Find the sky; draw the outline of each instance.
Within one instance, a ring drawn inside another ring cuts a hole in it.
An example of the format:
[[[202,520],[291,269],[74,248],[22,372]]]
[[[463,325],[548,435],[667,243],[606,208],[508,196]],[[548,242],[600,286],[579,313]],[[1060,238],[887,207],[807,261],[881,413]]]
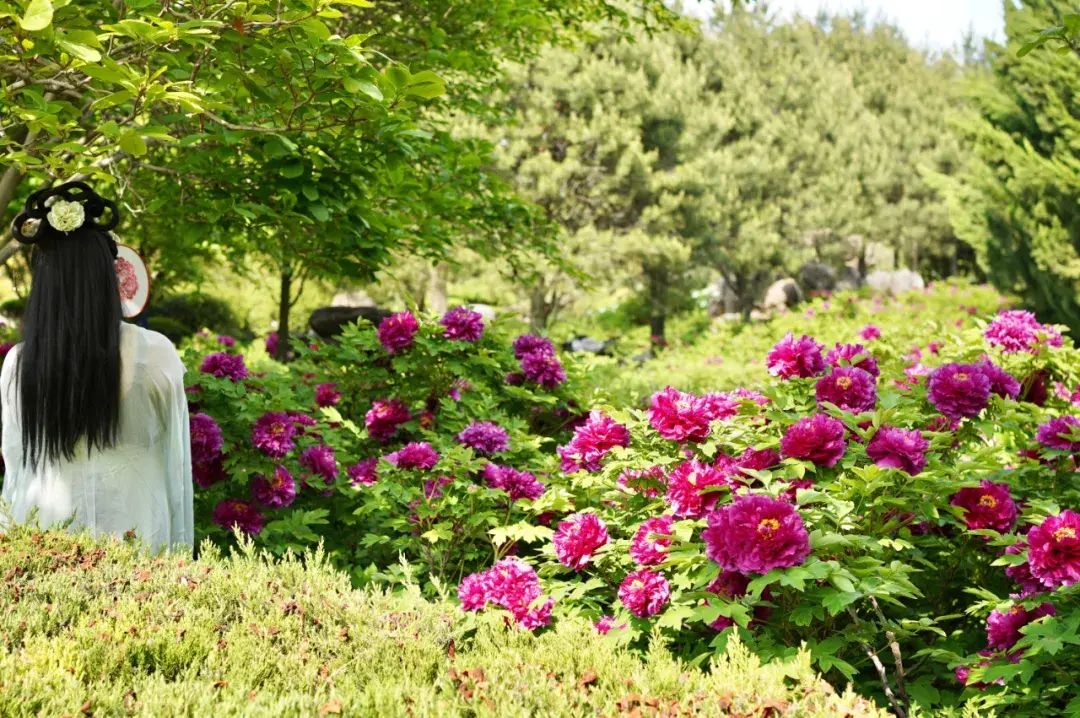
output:
[[[870,18],[883,16],[898,25],[912,44],[938,50],[949,49],[960,44],[965,33],[971,28],[977,36],[1003,38],[1003,22],[1002,0],[766,0],[768,7],[783,15],[797,12],[811,17],[823,8],[833,11],[865,10]],[[711,14],[710,3],[699,0],[688,0],[686,5],[695,15],[704,16]]]

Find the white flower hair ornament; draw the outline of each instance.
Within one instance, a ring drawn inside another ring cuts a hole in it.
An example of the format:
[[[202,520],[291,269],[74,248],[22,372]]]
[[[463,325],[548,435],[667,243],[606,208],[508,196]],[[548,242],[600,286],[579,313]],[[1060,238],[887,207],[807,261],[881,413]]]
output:
[[[67,233],[79,228],[85,220],[85,211],[81,203],[58,200],[52,204],[46,219],[54,229]]]
[[[34,244],[44,239],[61,239],[82,228],[89,228],[108,233],[118,225],[119,215],[116,204],[100,196],[83,182],[71,182],[37,191],[28,197],[22,213],[15,218],[12,227],[13,237],[23,244]]]

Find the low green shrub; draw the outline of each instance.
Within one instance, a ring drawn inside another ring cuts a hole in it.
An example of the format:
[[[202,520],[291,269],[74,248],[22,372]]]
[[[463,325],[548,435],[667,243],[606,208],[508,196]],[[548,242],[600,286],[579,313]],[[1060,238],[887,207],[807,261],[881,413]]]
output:
[[[220,334],[235,335],[241,332],[242,328],[233,310],[225,301],[209,295],[198,293],[189,293],[170,296],[152,304],[149,311],[152,320],[168,319],[185,328],[183,337],[191,336],[201,329],[210,329]]]
[[[163,316],[153,316],[148,318],[147,322],[148,328],[165,336],[174,343],[178,343],[190,335],[191,333],[188,327],[175,319]]]
[[[410,583],[401,594],[351,589],[348,577],[331,569],[319,554],[274,561],[244,542],[228,559],[207,543],[197,561],[172,555],[150,558],[132,543],[96,543],[91,538],[15,527],[0,537],[0,716],[67,715],[482,716],[587,715],[729,715],[880,716],[884,713],[849,691],[841,696],[813,673],[806,653],[764,666],[736,641],[704,671],[675,660],[657,640],[643,658],[597,635],[582,621],[565,621],[540,636],[506,627],[500,615],[466,616],[449,604],[427,602]]]

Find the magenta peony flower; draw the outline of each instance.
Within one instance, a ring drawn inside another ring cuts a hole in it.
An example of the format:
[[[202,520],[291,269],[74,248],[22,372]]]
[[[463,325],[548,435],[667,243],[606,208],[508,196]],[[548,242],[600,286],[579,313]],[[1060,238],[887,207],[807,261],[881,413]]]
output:
[[[996,484],[984,479],[978,487],[961,488],[952,498],[950,504],[965,509],[964,520],[968,530],[990,529],[1003,533],[1011,529],[1016,520],[1017,508],[1006,484]]]
[[[1005,567],[1005,574],[1021,587],[1021,597],[1041,592],[1043,588],[1042,583],[1031,574],[1030,564],[1026,560],[1024,563]],[[1009,546],[1004,550],[1008,554],[1017,555],[1023,553],[1027,548],[1026,541]]]
[[[825,347],[806,335],[797,340],[791,332],[784,336],[767,355],[766,362],[769,374],[784,379],[813,377],[821,374],[825,368],[825,362],[821,352]]]
[[[735,417],[739,414],[740,399],[732,394],[725,392],[712,392],[703,395],[696,401],[700,403],[707,434],[708,424],[713,421],[730,419]],[[656,396],[654,395],[653,401],[655,406]],[[673,391],[669,387],[666,391]],[[658,432],[662,430],[657,428]]]
[[[265,343],[265,348],[267,353],[272,357],[276,356],[278,345],[278,332],[274,332],[267,336]]]
[[[439,323],[446,328],[443,335],[445,339],[477,342],[482,336],[484,329],[483,316],[479,313],[468,309],[463,306],[448,310]]]
[[[410,421],[412,417],[406,405],[398,399],[390,399],[388,400],[376,400],[365,416],[365,424],[370,436],[380,443],[386,443],[398,430],[400,426]]]
[[[793,479],[782,482],[789,487],[779,495],[780,499],[790,504],[796,504],[798,496],[798,489],[808,490],[813,488],[815,484],[812,479]]]
[[[189,425],[191,448],[191,459],[193,464],[208,464],[219,458],[223,444],[222,431],[214,419],[203,413],[197,413],[190,416]]]
[[[580,470],[597,471],[601,468],[602,461],[611,450],[617,446],[626,447],[630,442],[630,434],[626,426],[618,423],[600,411],[592,411],[585,422],[576,429],[573,439],[565,446],[557,449],[562,460],[561,467],[564,472],[570,474]]]
[[[627,470],[622,472],[617,480],[617,484],[620,489],[629,494],[640,494],[646,498],[652,499],[660,496],[665,482],[664,468],[660,466],[654,466],[644,470]]]
[[[222,352],[207,355],[202,362],[200,371],[205,374],[210,374],[218,378],[227,378],[234,382],[239,382],[246,378],[248,373],[243,360],[243,355],[233,355]]]
[[[318,407],[327,407],[336,405],[340,400],[342,396],[341,392],[336,390],[337,384],[335,383],[320,384],[316,387],[315,402]]]
[[[706,546],[706,554],[724,569],[747,573],[766,573],[775,568],[785,568],[802,564],[810,553],[809,536],[798,513],[790,504],[765,496],[737,496],[735,502],[710,513],[708,517],[708,527],[701,534]]]
[[[0,345],[0,360],[5,359],[8,354],[15,348],[16,344],[12,342],[5,342]]]
[[[215,524],[228,531],[232,531],[234,527],[238,527],[243,533],[252,536],[257,535],[262,531],[264,518],[250,503],[232,499],[228,499],[217,504],[213,511],[212,519]]]
[[[550,598],[542,600],[542,592],[535,571],[522,560],[512,557],[499,561],[486,572],[470,575],[460,584],[458,590],[463,609],[474,611],[480,610],[490,602],[508,610],[521,628],[531,630],[550,623],[550,616],[554,601]]]
[[[728,475],[714,467],[694,459],[681,464],[671,471],[668,477],[668,486],[665,499],[672,507],[677,518],[701,518],[711,509],[725,492],[719,487],[731,487]]]
[[[232,337],[227,335],[218,335],[216,338],[217,342],[228,349],[234,348],[236,344],[236,340]]]
[[[525,377],[524,375],[518,372],[510,372],[505,375],[504,381],[507,385],[514,386],[518,386],[524,383]]]
[[[486,572],[470,574],[464,578],[458,588],[458,595],[461,602],[462,609],[468,611],[478,611],[484,608],[489,601],[489,592]]]
[[[618,591],[618,595],[621,602],[631,613],[639,618],[645,618],[659,613],[670,600],[670,588],[668,582],[661,573],[644,568],[628,574],[624,579]]]
[[[773,468],[781,462],[782,458],[779,453],[772,449],[763,449],[759,450],[751,447],[746,449],[737,459],[735,463],[736,467],[740,470],[759,471],[764,471]]]
[[[576,571],[580,571],[589,564],[591,558],[595,551],[608,543],[609,539],[606,524],[593,513],[578,513],[559,523],[553,539],[556,556],[560,562]]]
[[[400,469],[411,469],[428,470],[434,467],[439,459],[439,455],[428,442],[414,442],[406,445],[397,451],[390,454],[385,457],[388,462]]]
[[[926,454],[930,445],[918,430],[907,430],[895,427],[881,426],[870,441],[866,449],[867,457],[874,460],[878,467],[899,469],[912,476],[919,474],[925,467],[927,461]]]
[[[876,380],[881,373],[876,360],[862,344],[842,344],[837,343],[834,349],[829,350],[825,357],[825,361],[834,368],[838,368],[842,366],[852,366],[861,369],[869,374]]]
[[[523,360],[526,356],[536,354],[542,354],[551,356],[555,356],[555,349],[552,343],[546,338],[534,335],[525,334],[518,337],[513,343],[513,348],[515,356],[518,360]]]
[[[1042,617],[1055,615],[1055,608],[1052,603],[1044,602],[1041,606],[1028,612],[1022,605],[1015,605],[1010,609],[1003,613],[995,609],[988,618],[986,628],[989,648],[1005,651],[1012,649],[1022,636],[1020,629],[1032,622]]]
[[[606,635],[615,627],[615,617],[610,615],[603,615],[593,624],[597,633],[601,635]],[[618,630],[622,630],[626,628],[628,624],[624,623],[618,626]]]
[[[1047,448],[1057,450],[1074,452],[1080,452],[1080,420],[1073,416],[1061,416],[1054,418],[1048,422],[1039,426],[1037,433],[1037,440]]]
[[[1048,517],[1038,526],[1032,528],[1028,534],[1028,561],[1032,575],[1048,588],[1060,586],[1070,586],[1080,580],[1080,514],[1071,510],[1065,510],[1058,514]]]
[[[819,406],[827,402],[835,405],[843,410],[858,414],[874,410],[877,394],[873,376],[861,369],[855,367],[843,366],[834,369],[826,376],[818,380],[816,387],[816,399]]]
[[[294,500],[296,496],[296,487],[295,480],[287,469],[282,466],[277,466],[271,479],[266,478],[258,473],[253,476],[251,488],[254,501],[264,506],[274,508],[281,508],[289,506]]]
[[[545,486],[532,473],[519,471],[510,467],[493,464],[487,464],[484,468],[484,475],[489,487],[496,489],[500,489],[508,494],[512,502],[522,499],[535,500],[544,494]]]
[[[680,442],[701,442],[710,434],[710,414],[726,414],[727,408],[718,405],[715,401],[707,402],[690,394],[679,392],[670,386],[652,396],[649,412],[650,425],[665,439]]]
[[[333,448],[325,445],[317,445],[304,450],[300,458],[300,465],[325,479],[326,485],[331,483],[339,476],[339,471]]]
[[[987,406],[990,392],[990,380],[977,365],[964,365],[952,363],[936,368],[928,377],[928,397],[932,405],[943,414],[954,419],[977,416]]]
[[[196,484],[202,488],[207,488],[228,478],[224,470],[222,457],[220,455],[209,461],[198,463],[193,463],[192,467],[193,479]]]
[[[865,341],[871,341],[881,338],[881,333],[880,328],[873,324],[868,324],[859,332],[859,336]]]
[[[347,474],[353,486],[365,485],[368,486],[373,485],[378,481],[377,472],[378,458],[371,458],[352,465],[347,470]]]
[[[781,443],[782,454],[787,457],[810,461],[818,466],[832,467],[844,456],[846,449],[846,430],[843,422],[824,414],[816,414],[802,419],[787,428]]]
[[[972,666],[958,666],[955,670],[955,676],[957,681],[963,685],[970,687],[977,688],[984,691],[988,689],[990,685],[983,682],[970,682],[969,677],[972,671]],[[978,655],[988,659],[994,655],[993,651],[989,649],[985,649],[978,652]],[[977,663],[975,667],[981,668],[992,665],[992,660],[982,660]],[[1011,655],[1008,659],[1014,663],[1020,662],[1020,655]],[[1000,678],[993,682],[997,685],[1005,685],[1005,678]]]
[[[506,430],[494,422],[480,422],[472,423],[456,436],[458,442],[473,449],[476,454],[489,457],[497,453],[508,451],[509,445],[509,436]]]
[[[652,566],[663,562],[667,555],[667,550],[672,544],[672,539],[659,537],[651,538],[652,534],[665,535],[673,535],[673,518],[669,515],[662,515],[647,520],[640,526],[632,540],[629,552],[632,559],[640,566]]]
[[[293,439],[297,432],[294,419],[287,414],[282,413],[268,412],[258,419],[253,427],[251,443],[256,448],[261,450],[272,459],[283,459],[295,446]]]
[[[387,317],[381,321],[377,331],[377,337],[380,343],[388,353],[393,354],[412,345],[415,336],[419,329],[419,325],[415,317],[408,310]]]
[[[1024,351],[1035,352],[1040,344],[1058,347],[1062,346],[1062,335],[1052,327],[1040,324],[1032,313],[1021,310],[1008,310],[1001,312],[986,328],[984,336],[991,345],[1002,347],[1004,352],[1011,353]]]
[[[1021,387],[1018,381],[1003,369],[992,362],[988,357],[984,356],[978,363],[979,368],[986,376],[990,383],[990,392],[1003,398],[1015,399],[1020,395]]]
[[[546,389],[554,389],[566,381],[566,375],[562,366],[554,354],[534,353],[525,356],[520,362],[522,373],[524,377]]]

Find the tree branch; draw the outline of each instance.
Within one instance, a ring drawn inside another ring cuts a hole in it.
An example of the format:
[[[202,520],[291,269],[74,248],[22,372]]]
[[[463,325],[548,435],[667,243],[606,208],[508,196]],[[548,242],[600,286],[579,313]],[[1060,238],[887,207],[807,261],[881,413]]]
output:
[[[865,641],[860,641],[860,644],[866,654],[870,659],[878,673],[885,694],[892,706],[894,713],[900,718],[907,718],[907,713],[901,705],[893,692],[888,679],[887,673],[884,666],[878,657],[876,652]],[[862,624],[856,613],[848,606],[847,611],[859,628],[861,628]]]

